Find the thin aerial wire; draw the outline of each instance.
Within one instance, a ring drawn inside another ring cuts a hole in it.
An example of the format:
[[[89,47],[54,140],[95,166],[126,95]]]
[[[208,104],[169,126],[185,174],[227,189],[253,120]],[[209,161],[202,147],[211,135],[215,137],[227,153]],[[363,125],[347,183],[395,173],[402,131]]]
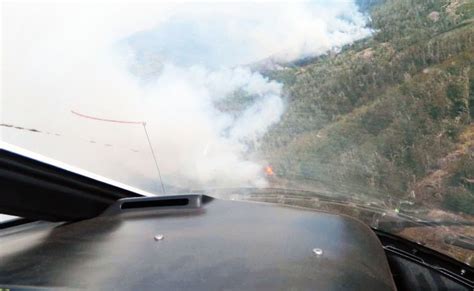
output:
[[[146,122],[142,121],[125,121],[109,119],[100,118],[87,115],[79,113],[73,110],[70,112],[81,117],[95,120],[100,121],[111,122],[115,123],[134,124],[142,124]]]
[[[155,163],[158,174],[160,181],[161,187],[164,195],[166,193],[165,187],[162,181],[161,173],[160,169],[158,165],[157,159],[154,152],[146,127],[146,122],[142,123],[146,136],[148,141],[153,158]]]

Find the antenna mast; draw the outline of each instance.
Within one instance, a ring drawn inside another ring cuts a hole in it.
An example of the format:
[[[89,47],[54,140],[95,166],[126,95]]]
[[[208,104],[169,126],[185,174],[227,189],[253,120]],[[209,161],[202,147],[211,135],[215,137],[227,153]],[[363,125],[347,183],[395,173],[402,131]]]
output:
[[[143,127],[148,143],[156,168],[163,193],[164,194],[166,194],[165,186],[164,186],[162,178],[161,173],[155,153],[153,149],[151,141],[148,132],[146,128],[146,122],[142,121],[127,121],[108,119],[100,118],[82,114],[77,112],[71,109],[71,113],[76,115],[80,117],[94,120],[99,121],[116,123],[129,124],[141,124]]]
[[[162,178],[160,169],[158,165],[157,159],[154,152],[146,127],[146,122],[143,122],[142,125],[146,135],[151,152],[154,160],[158,175],[163,193],[163,194],[167,194],[166,193],[165,187],[162,181]]]

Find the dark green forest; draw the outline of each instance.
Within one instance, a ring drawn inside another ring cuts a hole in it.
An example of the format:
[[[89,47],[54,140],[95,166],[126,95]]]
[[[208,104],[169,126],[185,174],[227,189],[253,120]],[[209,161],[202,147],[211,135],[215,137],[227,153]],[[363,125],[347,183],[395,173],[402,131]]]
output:
[[[266,76],[283,83],[287,109],[281,121],[272,127],[261,143],[261,151],[274,169],[277,178],[294,181],[295,185],[325,185],[337,189],[399,199],[410,199],[419,204],[441,208],[474,215],[474,2],[459,0],[359,0],[359,7],[370,16],[370,25],[374,32],[370,37],[321,56],[284,65],[283,69],[263,71]]]

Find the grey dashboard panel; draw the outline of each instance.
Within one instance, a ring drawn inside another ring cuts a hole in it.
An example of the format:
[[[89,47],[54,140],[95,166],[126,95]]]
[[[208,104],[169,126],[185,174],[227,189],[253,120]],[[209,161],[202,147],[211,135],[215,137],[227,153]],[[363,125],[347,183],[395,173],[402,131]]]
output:
[[[247,289],[272,290],[395,290],[394,284],[382,246],[374,233],[364,224],[351,218],[300,209],[275,206],[268,204],[218,200],[203,196],[190,195],[191,206],[185,207],[174,207],[166,203],[161,207],[127,207],[121,211],[124,200],[119,201],[101,216],[77,222],[63,224],[59,223],[37,222],[13,227],[0,231],[0,287],[17,286],[50,288],[56,287],[102,290],[241,290]]]

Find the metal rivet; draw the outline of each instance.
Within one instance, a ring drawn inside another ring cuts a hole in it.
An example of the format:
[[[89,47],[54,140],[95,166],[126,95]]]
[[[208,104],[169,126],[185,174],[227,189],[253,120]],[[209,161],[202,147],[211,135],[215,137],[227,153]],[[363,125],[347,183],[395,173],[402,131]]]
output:
[[[162,234],[157,234],[159,235],[155,235],[154,238],[155,241],[159,241],[164,239],[164,235]]]
[[[323,254],[323,250],[319,248],[315,248],[311,251],[317,256],[321,256]]]
[[[466,271],[465,269],[461,269],[461,270],[460,274],[463,275],[465,275]]]

